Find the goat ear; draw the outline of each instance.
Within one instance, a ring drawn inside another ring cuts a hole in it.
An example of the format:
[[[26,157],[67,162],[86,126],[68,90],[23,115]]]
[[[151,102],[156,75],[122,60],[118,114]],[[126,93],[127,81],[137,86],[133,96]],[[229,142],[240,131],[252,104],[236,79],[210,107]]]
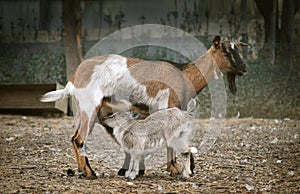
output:
[[[190,113],[194,113],[197,106],[197,102],[195,98],[193,98],[188,102],[187,107],[187,111]]]
[[[221,40],[220,36],[216,36],[213,40],[213,43],[215,48],[219,48],[220,44],[220,40]]]

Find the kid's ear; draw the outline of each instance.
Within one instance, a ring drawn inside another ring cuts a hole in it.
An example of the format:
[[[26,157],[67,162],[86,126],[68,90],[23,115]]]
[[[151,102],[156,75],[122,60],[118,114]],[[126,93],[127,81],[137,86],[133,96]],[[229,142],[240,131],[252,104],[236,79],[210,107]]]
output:
[[[215,48],[219,48],[220,44],[220,40],[221,40],[220,36],[216,36],[213,40],[213,44]]]

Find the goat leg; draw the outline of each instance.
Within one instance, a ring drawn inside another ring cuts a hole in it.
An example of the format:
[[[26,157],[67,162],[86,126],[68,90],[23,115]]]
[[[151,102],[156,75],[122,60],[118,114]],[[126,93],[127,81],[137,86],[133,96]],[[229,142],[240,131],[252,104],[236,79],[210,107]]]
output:
[[[181,174],[182,172],[181,168],[180,167],[177,163],[176,161],[176,157],[174,156],[174,152],[172,148],[171,147],[167,147],[167,170],[170,171],[170,175],[172,176],[176,176],[177,174]]]
[[[118,171],[118,175],[121,176],[125,176],[126,171],[129,169],[130,162],[131,158],[130,154],[129,154],[125,152],[125,158],[122,168]],[[143,176],[145,173],[144,155],[142,155],[140,160],[139,163],[139,169],[138,176]]]
[[[83,173],[83,176],[88,178],[89,179],[94,179],[97,177],[95,173],[92,169],[89,163],[89,162],[88,158],[84,155],[82,155],[84,144],[84,142],[80,140],[82,139],[79,134],[78,136],[74,136],[73,135],[72,142],[73,148],[75,152],[77,162],[78,166],[78,171]],[[76,135],[77,131],[76,131],[75,135]]]
[[[81,172],[82,172],[84,168],[82,163],[80,159],[80,155],[79,148],[81,146],[77,140],[76,138],[78,137],[78,129],[77,129],[74,134],[72,138],[71,139],[71,144],[72,142],[74,152],[75,152],[77,164],[78,166],[78,171]]]
[[[126,171],[129,169],[129,168],[131,157],[129,153],[125,152],[125,158],[122,168],[118,171],[118,175],[121,176],[125,176]]]
[[[194,174],[195,164],[194,157],[193,153],[190,153],[190,166],[191,174]]]
[[[139,165],[139,161],[140,155],[138,154],[132,154],[131,156],[132,160],[132,164],[128,171],[126,172],[125,177],[131,180],[135,179],[138,174]]]
[[[143,176],[145,173],[145,155],[144,154],[140,156],[139,161],[139,167],[138,176]]]
[[[188,179],[190,174],[192,174],[191,170],[190,169],[190,153],[188,152],[184,152],[183,154],[182,152],[183,162],[182,171],[181,178],[185,180]]]
[[[71,140],[72,142],[73,148],[75,152],[78,166],[78,170],[83,173],[83,176],[88,178],[89,179],[93,179],[97,178],[96,174],[95,173],[92,169],[89,163],[89,161],[87,157],[84,153],[85,153],[85,148],[84,139],[87,135],[88,129],[90,129],[93,127],[96,115],[97,114],[93,114],[91,118],[89,119],[86,113],[81,113],[80,116],[80,120],[81,121],[76,124],[76,130]]]

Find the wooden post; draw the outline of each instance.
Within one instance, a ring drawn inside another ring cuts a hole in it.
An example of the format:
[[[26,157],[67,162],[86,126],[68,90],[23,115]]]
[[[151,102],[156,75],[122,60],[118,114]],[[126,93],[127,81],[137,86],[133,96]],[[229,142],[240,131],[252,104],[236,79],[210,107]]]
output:
[[[64,45],[65,51],[66,65],[67,79],[69,80],[73,74],[78,65],[81,63],[83,57],[82,57],[81,34],[81,15],[80,4],[81,0],[63,0],[63,4],[64,38]],[[70,102],[69,103],[69,110],[70,110],[69,114],[72,114],[72,106]]]

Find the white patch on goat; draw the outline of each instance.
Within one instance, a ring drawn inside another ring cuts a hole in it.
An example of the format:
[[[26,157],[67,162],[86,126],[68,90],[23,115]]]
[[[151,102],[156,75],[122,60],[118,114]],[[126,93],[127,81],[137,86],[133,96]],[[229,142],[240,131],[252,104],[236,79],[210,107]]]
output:
[[[91,76],[91,80],[85,88],[75,88],[71,82],[68,83],[69,89],[69,93],[74,95],[77,100],[80,110],[85,112],[90,119],[95,112],[95,108],[99,105],[104,96],[111,96],[112,94],[116,94],[115,90],[123,86],[122,90],[119,89],[118,91],[127,91],[125,87],[132,89],[138,85],[137,81],[131,76],[129,72],[126,64],[127,60],[126,58],[118,55],[110,55],[103,63],[98,65],[94,67],[94,71]],[[86,134],[90,134],[88,130]]]
[[[74,90],[76,89],[72,82],[68,82],[66,86],[66,87],[68,91],[69,95],[74,95]]]
[[[235,48],[235,46],[234,42],[230,42],[231,47],[234,51]]]
[[[214,71],[214,79],[219,79],[217,78],[223,77],[223,73],[219,70],[221,69],[215,68]]]
[[[117,91],[114,91],[120,87],[124,87],[123,90],[125,89],[125,91],[119,90],[120,93],[128,91],[124,88],[131,88],[136,87],[137,83],[138,84],[136,80],[131,76],[129,71],[127,67],[127,59],[124,57],[117,55],[109,55],[109,56],[101,65],[95,66],[94,72],[92,75],[91,81],[90,83],[93,87],[95,89],[99,92],[102,92],[102,94],[99,93],[98,95],[103,96],[110,96],[113,94],[121,95],[118,93],[114,93]]]
[[[115,95],[116,100],[121,100],[123,99],[128,100],[134,96],[133,102],[144,103],[148,105],[152,108],[152,103],[161,103],[155,109],[154,111],[164,108],[168,108],[169,90],[167,89],[159,91],[156,97],[154,98],[148,96],[146,90],[146,86],[138,82],[131,74],[128,68],[127,63],[127,58],[119,55],[110,55],[103,64],[96,66],[94,72],[92,76],[91,83],[93,82],[93,88],[98,91],[103,92],[96,95],[96,99],[99,100],[99,97]]]
[[[109,55],[107,59],[101,64],[95,66],[92,73],[90,81],[85,88],[76,88],[70,81],[68,84],[68,93],[75,96],[79,106],[80,111],[85,112],[90,120],[95,112],[97,106],[101,104],[103,97],[115,95],[116,100],[123,100],[121,99],[129,100],[129,97],[134,96],[137,103],[144,103],[150,106],[154,111],[163,108],[167,108],[168,104],[169,93],[169,89],[159,91],[155,98],[149,97],[147,94],[145,85],[140,83],[131,75],[127,65],[127,58],[119,55]],[[90,132],[90,126],[88,126],[88,131],[86,131],[87,136]],[[152,103],[154,106],[153,108]]]
[[[80,154],[82,156],[88,157],[86,150],[86,146],[87,144],[85,140]]]

